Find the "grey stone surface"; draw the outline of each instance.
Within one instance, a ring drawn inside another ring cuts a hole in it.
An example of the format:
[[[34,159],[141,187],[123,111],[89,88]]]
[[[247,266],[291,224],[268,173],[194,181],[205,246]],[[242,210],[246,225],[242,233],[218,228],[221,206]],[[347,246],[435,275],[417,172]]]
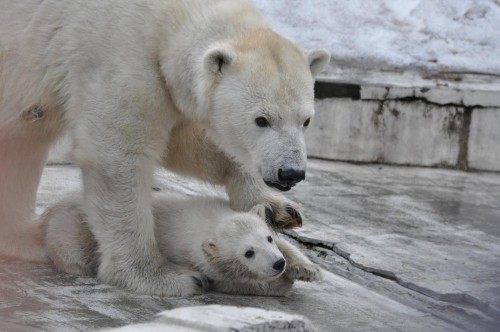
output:
[[[500,107],[500,89],[490,91],[470,91],[464,95],[463,102],[464,105],[480,105],[484,107]]]
[[[452,171],[410,168],[357,166],[337,164],[333,170],[328,162],[311,162],[312,174],[291,196],[302,201],[308,212],[309,218],[308,227],[289,232],[302,242],[320,244],[329,248],[349,260],[353,265],[393,280],[403,286],[442,301],[470,306],[499,319],[500,312],[500,176],[495,174],[465,174],[459,171]],[[314,197],[313,202],[299,199],[306,196]]]
[[[128,324],[136,324],[153,320],[156,314],[167,309],[196,305],[217,304],[254,307],[302,315],[308,318],[319,331],[419,331],[423,328],[435,331],[464,331],[457,326],[367,289],[339,276],[325,272],[325,280],[317,283],[298,283],[288,297],[255,297],[209,293],[188,298],[164,298],[135,294],[97,283],[93,277],[75,277],[59,273],[50,266],[20,262],[0,261],[0,291],[2,302],[0,309],[0,331],[83,331],[122,326]],[[205,317],[198,317],[201,322]]]
[[[459,152],[459,133],[462,126],[463,108],[451,106],[442,106],[430,104],[418,100],[409,102],[398,100],[364,101],[360,100],[356,101],[344,98],[334,99],[316,100],[316,115],[312,124],[306,133],[306,138],[309,156],[335,160],[369,162],[378,162],[430,166],[453,166],[457,164]]]
[[[471,168],[496,171],[500,171],[500,109],[496,108],[485,108],[475,110],[472,114],[470,129],[468,149],[468,163]]]
[[[298,315],[294,315],[281,312],[249,307],[241,307],[218,305],[206,305],[202,306],[185,307],[165,311],[158,314],[158,318],[151,322],[128,326],[124,328],[120,328],[105,330],[110,331],[120,332],[131,330],[143,330],[148,331],[155,330],[167,332],[187,331],[210,332],[277,332],[281,331],[308,332],[315,332],[314,328],[307,318]]]
[[[298,282],[288,297],[254,297],[209,293],[188,298],[163,298],[135,294],[97,283],[94,278],[69,276],[56,271],[49,265],[0,260],[0,331],[76,331],[115,327],[152,321],[157,313],[174,308],[212,304],[254,307],[305,316],[321,331],[497,331],[500,324],[499,308],[500,242],[500,175],[492,173],[470,173],[448,170],[349,164],[311,160],[307,180],[287,195],[304,205],[306,216],[303,228],[289,232],[306,254],[324,267],[325,280],[315,283]],[[80,187],[79,170],[69,166],[46,167],[39,192],[38,211]],[[171,190],[189,195],[206,194],[224,195],[219,189],[164,172],[158,172],[156,185],[162,190]]]

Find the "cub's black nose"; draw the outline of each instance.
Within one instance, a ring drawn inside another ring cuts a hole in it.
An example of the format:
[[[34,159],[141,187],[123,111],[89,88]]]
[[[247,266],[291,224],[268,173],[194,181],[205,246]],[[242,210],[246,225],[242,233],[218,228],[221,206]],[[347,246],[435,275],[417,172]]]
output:
[[[278,178],[280,182],[285,183],[292,183],[294,184],[299,182],[305,179],[305,170],[290,168],[288,169],[279,169],[278,174]]]
[[[274,263],[273,268],[274,269],[280,271],[282,271],[284,269],[285,265],[285,260],[282,258],[280,259]]]

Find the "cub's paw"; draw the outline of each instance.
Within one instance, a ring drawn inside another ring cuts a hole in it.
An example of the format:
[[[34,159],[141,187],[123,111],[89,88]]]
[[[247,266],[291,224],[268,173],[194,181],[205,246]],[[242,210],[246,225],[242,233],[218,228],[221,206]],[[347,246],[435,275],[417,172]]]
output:
[[[294,280],[307,281],[309,282],[322,280],[322,275],[320,267],[318,265],[311,262],[305,262],[298,264],[292,264],[289,266],[287,266],[284,274],[289,278]]]
[[[269,225],[276,229],[276,230],[302,227],[303,215],[301,208],[298,204],[280,195],[275,195],[264,198],[263,203],[265,206],[265,218]]]

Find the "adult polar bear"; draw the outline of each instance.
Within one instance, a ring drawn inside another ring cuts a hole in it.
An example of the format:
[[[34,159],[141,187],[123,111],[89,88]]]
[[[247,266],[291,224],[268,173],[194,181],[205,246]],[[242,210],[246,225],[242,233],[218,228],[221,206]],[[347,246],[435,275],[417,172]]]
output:
[[[37,260],[44,260],[41,226],[33,218],[36,190],[50,145],[66,129],[74,138],[73,159],[82,167],[85,210],[99,245],[101,260],[97,275],[102,281],[141,292],[168,295],[188,295],[197,291],[196,273],[187,273],[163,260],[154,237],[151,195],[154,167],[160,164],[172,170],[226,186],[232,207],[237,210],[249,210],[256,202],[272,205],[279,227],[300,222],[300,214],[294,204],[268,187],[288,190],[305,177],[306,156],[303,132],[313,114],[313,79],[330,59],[324,50],[305,51],[271,31],[259,13],[245,0],[0,0],[0,252],[5,255]]]

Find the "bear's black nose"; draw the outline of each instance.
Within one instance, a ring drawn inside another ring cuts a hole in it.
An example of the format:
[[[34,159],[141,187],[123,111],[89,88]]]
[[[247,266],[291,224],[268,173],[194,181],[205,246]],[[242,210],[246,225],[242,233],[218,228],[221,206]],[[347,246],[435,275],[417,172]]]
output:
[[[283,169],[279,169],[278,174],[278,178],[280,182],[285,183],[295,184],[305,179],[305,170],[292,168],[286,169],[287,168]]]
[[[285,260],[282,258],[280,259],[274,263],[273,268],[274,269],[280,271],[282,271],[284,269],[285,265]]]

